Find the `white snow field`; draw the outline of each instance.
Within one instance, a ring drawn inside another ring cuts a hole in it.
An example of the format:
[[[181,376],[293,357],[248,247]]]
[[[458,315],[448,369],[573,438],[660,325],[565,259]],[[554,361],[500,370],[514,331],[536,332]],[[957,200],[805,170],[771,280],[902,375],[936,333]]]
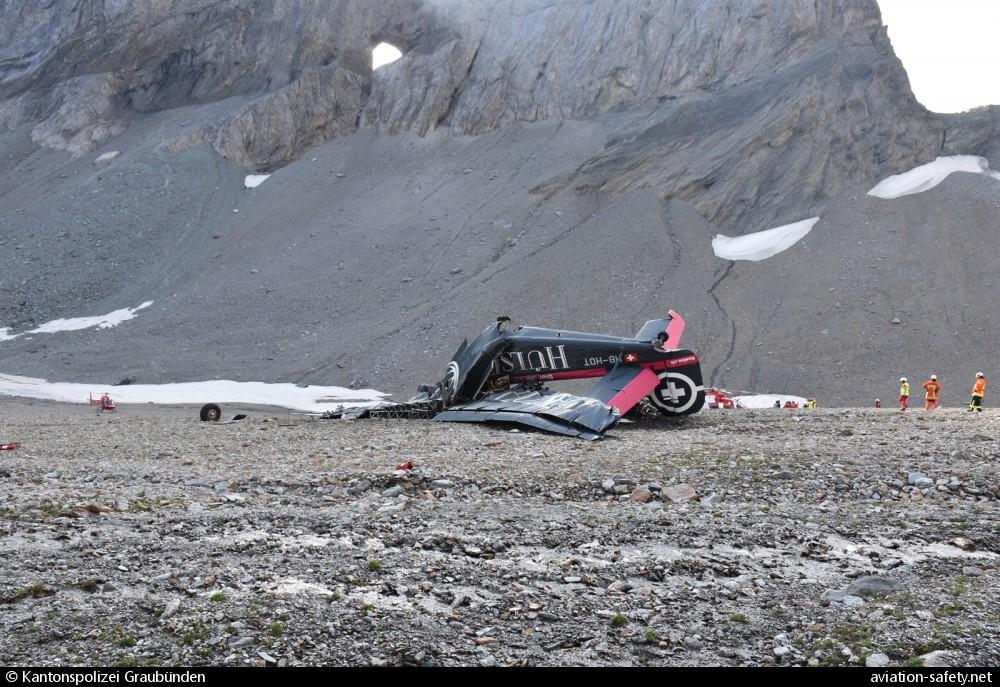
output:
[[[97,164],[99,164],[112,161],[120,155],[120,151],[114,150],[102,154],[97,157],[94,162]]]
[[[780,253],[789,248],[807,235],[820,218],[816,217],[794,223],[738,237],[731,237],[720,234],[715,236],[712,242],[713,251],[717,257],[727,260],[761,261]]]
[[[138,306],[131,308],[123,308],[101,316],[71,318],[67,319],[59,319],[48,322],[26,333],[53,333],[63,331],[72,331],[95,327],[102,329],[114,327],[123,322],[134,318],[137,312],[152,305],[154,301],[146,301]]]
[[[73,331],[96,327],[102,329],[110,328],[135,317],[137,312],[152,305],[154,301],[146,301],[138,306],[131,308],[123,308],[104,315],[97,316],[59,319],[45,323],[34,329],[18,334],[9,334],[10,328],[0,329],[0,341],[11,340],[26,334],[53,333],[67,331]]]
[[[754,395],[737,396],[733,398],[740,402],[745,408],[754,409],[759,409],[774,408],[775,402],[780,401],[782,408],[786,402],[791,401],[798,403],[800,407],[808,401],[805,398],[793,395],[765,394],[756,394]]]
[[[87,403],[90,395],[97,399],[106,391],[117,404],[181,404],[226,403],[263,404],[316,413],[336,409],[341,406],[365,407],[373,405],[382,400],[386,394],[370,389],[356,390],[332,386],[315,386],[299,387],[290,383],[241,382],[221,380],[153,385],[138,384],[112,387],[95,384],[65,383],[51,383],[46,380],[4,374],[0,373],[0,396],[13,396],[73,403]]]
[[[244,184],[245,188],[252,189],[259,186],[270,177],[270,174],[262,174],[260,175],[248,175],[245,177]]]
[[[941,183],[946,177],[955,172],[986,174],[1000,181],[1000,172],[990,169],[988,160],[984,157],[964,155],[958,156],[939,157],[933,162],[919,166],[907,172],[889,177],[883,180],[869,191],[868,195],[884,199],[893,199],[930,190]]]

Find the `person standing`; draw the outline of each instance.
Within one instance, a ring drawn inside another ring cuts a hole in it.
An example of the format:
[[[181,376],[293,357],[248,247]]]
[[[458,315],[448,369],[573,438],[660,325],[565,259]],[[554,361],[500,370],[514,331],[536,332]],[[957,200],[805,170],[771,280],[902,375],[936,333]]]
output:
[[[908,406],[908,400],[910,393],[910,385],[909,385],[906,377],[901,377],[900,382],[901,386],[899,399],[901,411],[905,411]]]
[[[936,375],[931,375],[929,380],[922,385],[925,390],[925,411],[936,410],[938,407],[938,402],[941,385],[937,379]]]
[[[972,392],[972,401],[968,411],[972,412],[973,411],[982,412],[983,408],[982,403],[985,392],[985,375],[981,372],[977,372],[976,379]]]

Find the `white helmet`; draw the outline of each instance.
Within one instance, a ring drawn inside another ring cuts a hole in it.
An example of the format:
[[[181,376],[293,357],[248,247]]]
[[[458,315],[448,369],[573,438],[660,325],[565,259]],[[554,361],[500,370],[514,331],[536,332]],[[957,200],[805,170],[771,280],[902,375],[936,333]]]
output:
[[[935,381],[937,380],[937,376],[932,374],[930,378],[931,380]]]
[[[901,377],[900,380],[901,383],[905,383],[907,380],[907,378],[905,377]]]
[[[981,372],[977,372],[976,376],[978,377],[976,378],[984,377],[984,374]]]

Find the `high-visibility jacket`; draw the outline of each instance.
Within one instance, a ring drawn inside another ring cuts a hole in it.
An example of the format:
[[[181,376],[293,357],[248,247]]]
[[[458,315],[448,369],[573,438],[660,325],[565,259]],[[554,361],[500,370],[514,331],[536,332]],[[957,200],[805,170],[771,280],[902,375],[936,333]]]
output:
[[[941,385],[937,380],[929,380],[922,385],[926,392],[925,396],[926,400],[937,400]]]
[[[907,383],[902,383],[900,390],[900,396],[910,396],[910,385]]]
[[[984,396],[985,388],[985,378],[981,377],[976,380],[972,393],[973,396],[982,398]]]

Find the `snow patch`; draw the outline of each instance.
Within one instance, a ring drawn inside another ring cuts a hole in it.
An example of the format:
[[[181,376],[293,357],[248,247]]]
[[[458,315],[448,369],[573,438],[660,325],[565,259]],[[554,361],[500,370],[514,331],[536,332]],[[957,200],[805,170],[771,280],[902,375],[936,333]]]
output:
[[[1000,172],[990,169],[988,160],[984,157],[965,155],[959,156],[939,157],[933,162],[919,166],[907,172],[889,177],[883,180],[869,191],[868,195],[884,199],[893,199],[930,190],[941,183],[946,177],[955,172],[963,172],[985,174],[1000,181]]]
[[[807,401],[807,399],[793,395],[765,394],[732,397],[737,401],[741,403],[745,408],[752,409],[759,409],[774,408],[776,401],[780,401],[782,408],[786,402],[790,401],[798,403],[801,408]]]
[[[110,162],[116,158],[120,155],[120,151],[114,150],[102,154],[94,160],[95,164],[99,165]]]
[[[123,322],[135,317],[137,312],[152,305],[154,301],[147,301],[134,308],[123,308],[101,316],[59,319],[48,322],[35,329],[29,331],[28,333],[51,333],[65,331],[72,331],[96,327],[103,329],[114,327]]]
[[[154,301],[147,301],[134,308],[123,308],[104,315],[88,317],[70,318],[53,320],[29,331],[11,335],[9,328],[0,329],[0,341],[11,340],[25,334],[51,333],[69,331],[73,331],[96,327],[103,329],[114,327],[123,322],[134,318],[137,312],[152,305]]]
[[[366,407],[377,404],[386,394],[371,389],[353,390],[341,387],[314,386],[300,387],[290,383],[239,382],[226,380],[153,385],[147,384],[133,384],[115,387],[111,395],[117,404],[181,404],[226,403],[263,404],[316,413],[339,408],[345,405]],[[50,383],[46,380],[4,374],[0,373],[0,396],[24,397],[72,403],[86,403],[90,394],[107,390],[109,385],[69,383]]]
[[[815,217],[794,223],[738,237],[731,237],[719,234],[712,241],[712,248],[717,257],[728,260],[762,261],[786,250],[807,235],[820,218]]]
[[[252,189],[259,186],[272,175],[268,174],[262,174],[260,175],[248,175],[245,177],[244,184],[245,188]]]

